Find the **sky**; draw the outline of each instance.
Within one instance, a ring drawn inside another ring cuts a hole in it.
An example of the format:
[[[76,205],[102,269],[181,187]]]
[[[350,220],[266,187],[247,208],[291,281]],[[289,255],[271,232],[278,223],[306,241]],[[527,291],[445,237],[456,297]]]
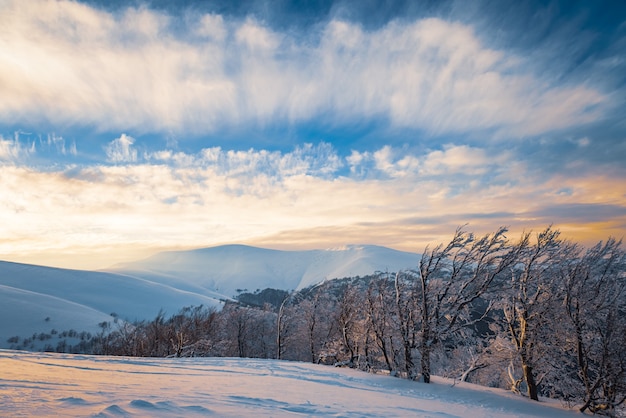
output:
[[[459,225],[481,234],[508,225],[511,236],[553,225],[567,238],[589,245],[612,236],[626,235],[626,4],[618,1],[262,1],[86,1],[0,0],[0,259],[61,267],[95,269],[147,256],[157,251],[240,243],[279,249],[329,248],[348,244],[374,244],[421,253],[426,245],[447,241]]]

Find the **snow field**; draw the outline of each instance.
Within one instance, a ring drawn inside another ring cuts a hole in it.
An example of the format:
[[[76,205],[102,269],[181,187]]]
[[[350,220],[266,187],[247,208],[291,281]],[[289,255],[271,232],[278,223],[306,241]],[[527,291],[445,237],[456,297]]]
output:
[[[219,417],[283,417],[304,416],[327,417],[482,417],[502,418],[549,416],[555,418],[580,416],[580,414],[562,409],[558,403],[533,402],[504,391],[467,384],[457,384],[437,377],[431,385],[386,376],[374,375],[354,370],[303,363],[272,360],[221,358],[196,358],[172,359],[107,357],[0,350],[0,415],[15,417],[51,416],[144,417],[214,416]]]

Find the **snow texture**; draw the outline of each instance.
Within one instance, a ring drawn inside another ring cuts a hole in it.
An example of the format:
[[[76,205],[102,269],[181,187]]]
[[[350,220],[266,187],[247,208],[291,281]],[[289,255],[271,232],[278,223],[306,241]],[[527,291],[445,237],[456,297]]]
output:
[[[281,417],[304,416],[327,417],[540,417],[549,416],[553,418],[581,416],[563,408],[558,403],[534,402],[501,390],[461,384],[438,378],[430,385],[387,376],[373,375],[358,371],[304,363],[254,359],[207,358],[168,359],[108,357],[11,351],[0,350],[0,416],[23,417],[44,416],[147,417],[209,416],[222,417]]]

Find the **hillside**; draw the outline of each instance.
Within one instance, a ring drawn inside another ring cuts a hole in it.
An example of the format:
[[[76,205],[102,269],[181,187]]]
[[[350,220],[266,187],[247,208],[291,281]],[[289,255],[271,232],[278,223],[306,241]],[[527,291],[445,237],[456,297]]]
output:
[[[195,250],[159,253],[147,259],[116,266],[108,271],[89,271],[62,269],[0,261],[0,314],[3,319],[0,325],[0,347],[9,348],[8,339],[15,336],[28,337],[41,333],[68,330],[95,332],[99,330],[98,323],[112,320],[111,313],[123,320],[151,320],[162,310],[169,316],[188,306],[221,306],[220,300],[234,298],[240,291],[270,288],[287,290],[303,288],[327,279],[371,274],[377,271],[394,271],[415,266],[419,257],[415,254],[400,252],[388,248],[372,246],[351,246],[333,250],[281,251],[237,245],[230,245]]]
[[[509,392],[436,378],[431,385],[386,376],[374,375],[354,370],[305,363],[254,359],[212,358],[163,359],[147,358],[100,357],[51,354],[38,354],[0,350],[0,367],[3,371],[0,377],[0,415],[29,416],[169,417],[194,416],[240,417],[244,416],[269,417],[313,416],[318,417],[459,417],[516,418],[549,416],[555,418],[577,417],[581,414],[563,409],[558,402],[533,402]]]
[[[352,245],[335,249],[300,251],[285,251],[266,249],[241,245],[228,245],[187,251],[177,251],[160,253],[144,260],[117,265],[107,271],[131,276],[210,296],[220,295],[225,298],[232,298],[240,291],[254,291],[258,289],[271,288],[287,290],[301,289],[329,279],[369,275],[377,271],[396,271],[415,267],[419,260],[419,255],[378,246],[362,246]]]
[[[70,330],[94,332],[99,329],[98,324],[104,321],[113,321],[111,314],[129,320],[154,318],[161,309],[170,314],[178,312],[182,306],[201,305],[217,306],[221,303],[217,299],[176,289],[162,284],[150,282],[138,278],[109,273],[62,269],[6,262],[0,262],[0,347],[9,347],[8,339],[15,336],[26,337],[38,333],[49,333],[53,330],[59,331]]]

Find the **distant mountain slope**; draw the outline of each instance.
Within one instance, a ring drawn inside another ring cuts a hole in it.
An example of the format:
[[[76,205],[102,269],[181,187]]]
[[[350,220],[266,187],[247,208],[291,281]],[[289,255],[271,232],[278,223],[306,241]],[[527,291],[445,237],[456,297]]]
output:
[[[159,253],[144,260],[116,265],[108,271],[137,277],[189,291],[210,295],[217,293],[227,297],[234,297],[239,290],[253,291],[270,287],[283,290],[300,289],[328,279],[367,275],[379,271],[395,271],[415,267],[420,259],[418,254],[399,251],[383,247],[366,245],[362,246],[351,245],[337,249],[298,251],[280,251],[240,245],[227,245],[188,251],[176,251]]]
[[[193,305],[217,306],[220,302],[215,298],[183,291],[158,283],[154,283],[138,278],[109,273],[62,269],[0,261],[0,347],[7,347],[7,338],[18,335],[22,337],[30,336],[34,333],[47,332],[54,328],[58,331],[73,329],[92,332],[98,329],[98,323],[112,320],[111,313],[115,313],[122,319],[134,320],[153,319],[162,308],[168,314],[174,314],[183,307]]]
[[[22,338],[30,337],[34,334],[50,334],[53,329],[59,332],[72,330],[96,333],[99,329],[98,324],[102,322],[110,322],[114,319],[109,315],[88,307],[53,296],[0,285],[0,317],[2,321],[0,325],[0,347],[9,347],[8,339],[17,336]],[[44,342],[37,345],[42,347]]]
[[[0,347],[8,347],[6,339],[15,336],[25,337],[54,329],[61,331],[72,329],[93,332],[98,330],[98,323],[112,320],[112,312],[124,320],[152,320],[161,309],[169,316],[188,306],[219,306],[221,299],[235,297],[239,290],[253,291],[268,288],[287,290],[304,288],[328,279],[368,275],[378,271],[396,271],[417,266],[419,255],[375,246],[350,246],[338,249],[301,251],[281,251],[238,245],[229,245],[197,250],[159,253],[145,260],[119,265],[107,271],[98,272],[62,269],[0,261]]]

